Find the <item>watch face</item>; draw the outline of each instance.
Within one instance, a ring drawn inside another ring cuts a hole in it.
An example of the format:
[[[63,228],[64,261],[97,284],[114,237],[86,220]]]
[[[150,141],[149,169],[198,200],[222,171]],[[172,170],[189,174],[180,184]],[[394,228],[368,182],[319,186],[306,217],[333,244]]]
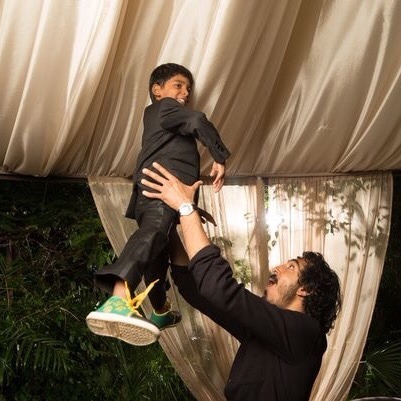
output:
[[[185,205],[182,209],[182,213],[189,213],[191,208],[190,207],[189,205]]]
[[[191,214],[194,210],[194,208],[192,204],[188,203],[189,204],[184,204],[179,208],[179,212],[181,216],[185,216]]]

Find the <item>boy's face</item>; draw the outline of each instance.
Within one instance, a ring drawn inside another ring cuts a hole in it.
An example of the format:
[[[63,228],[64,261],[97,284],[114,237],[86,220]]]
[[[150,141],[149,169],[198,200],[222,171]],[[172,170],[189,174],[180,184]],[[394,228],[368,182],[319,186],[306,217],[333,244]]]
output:
[[[177,100],[183,105],[189,102],[189,98],[191,90],[189,80],[184,76],[179,74],[172,77],[168,80],[162,85],[154,84],[152,88],[152,91],[157,101],[167,97],[169,97]]]

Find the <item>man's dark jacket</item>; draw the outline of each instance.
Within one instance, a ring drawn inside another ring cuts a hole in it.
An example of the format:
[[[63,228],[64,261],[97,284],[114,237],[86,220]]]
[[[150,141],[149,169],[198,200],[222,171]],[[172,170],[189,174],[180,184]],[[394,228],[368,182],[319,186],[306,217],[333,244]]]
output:
[[[238,339],[240,346],[235,358],[225,390],[227,401],[308,401],[312,387],[321,365],[322,356],[327,347],[326,336],[317,320],[305,314],[279,308],[247,290],[233,278],[231,269],[227,261],[221,257],[219,248],[211,245],[202,249],[190,262],[188,269],[181,267],[173,267],[173,277],[179,291],[187,302],[208,316]]]

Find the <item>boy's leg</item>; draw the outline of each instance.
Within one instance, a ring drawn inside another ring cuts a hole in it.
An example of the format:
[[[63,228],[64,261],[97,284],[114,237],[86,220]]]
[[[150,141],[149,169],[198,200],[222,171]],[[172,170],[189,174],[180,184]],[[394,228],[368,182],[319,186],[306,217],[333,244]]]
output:
[[[161,289],[159,293],[155,292],[154,296],[159,298],[154,300],[153,306],[157,309],[152,313],[151,320],[155,322],[160,329],[168,327],[175,326],[181,319],[179,312],[171,310],[171,305],[164,292],[165,303],[163,304],[163,293]],[[169,239],[169,246],[168,255],[172,264],[187,266],[189,260],[181,240],[178,234],[176,225],[170,230]],[[167,275],[168,265],[168,259],[164,260],[165,266],[165,276]],[[157,306],[164,306],[158,310]]]
[[[169,256],[167,247],[159,256],[156,260],[149,264],[144,273],[144,280],[146,285],[147,285],[157,279],[158,280],[149,294],[149,299],[154,309],[151,315],[150,320],[161,330],[170,327],[176,326],[181,320],[181,313],[172,309],[171,302],[167,296],[167,292],[169,285],[167,278],[167,273],[169,265]]]
[[[151,244],[151,238],[147,238],[146,233],[142,235],[140,228],[130,237],[124,248],[122,253],[115,263],[104,267],[95,274],[95,283],[98,287],[113,295],[107,301],[94,311],[88,314],[86,321],[89,328],[94,334],[105,336],[114,337],[133,345],[141,346],[150,344],[158,340],[160,332],[156,325],[141,315],[137,309],[139,304],[134,307],[131,302],[131,296],[127,294],[127,290],[126,283],[130,282],[130,287],[128,293],[134,293],[132,289],[136,289],[142,278],[141,269],[142,264],[140,258],[136,254],[147,247],[141,240],[147,239]]]
[[[164,252],[167,248],[169,240],[168,235],[171,228],[175,223],[176,217],[176,212],[161,201],[156,199],[149,199],[138,193],[136,202],[135,215],[139,228],[131,235],[118,258],[113,264],[100,268],[95,274],[95,285],[108,293],[113,293],[115,283],[118,279],[129,282],[131,292],[134,292],[142,279],[143,274],[149,263],[158,258],[160,253]]]
[[[160,332],[157,326],[150,321],[141,317],[136,309],[140,303],[135,307],[131,300],[121,296],[123,291],[121,282],[128,282],[131,291],[135,290],[140,281],[145,267],[167,249],[168,238],[167,234],[176,213],[171,209],[166,208],[159,200],[159,203],[152,202],[138,212],[140,227],[129,239],[120,257],[114,264],[103,268],[95,274],[95,283],[101,288],[115,295],[110,298],[97,310],[89,314],[87,318],[87,324],[94,333],[102,335],[116,337],[135,345],[146,345],[157,340]]]
[[[115,283],[119,280],[125,281],[129,283],[131,292],[133,293],[141,281],[145,269],[147,265],[159,252],[165,248],[168,241],[168,235],[161,232],[152,231],[154,226],[153,224],[150,226],[140,226],[130,237],[124,247],[122,252],[115,262],[99,269],[94,275],[95,285],[99,288],[109,293],[113,294],[115,289]]]
[[[176,226],[171,231],[169,237],[169,252],[171,264],[182,266],[187,266],[189,262],[188,256],[180,237]]]
[[[176,230],[170,234],[170,251],[171,271],[171,275],[175,285],[177,286],[180,294],[190,305],[202,311],[202,307],[203,299],[198,292],[195,281],[188,269],[189,258],[188,257],[178,232]]]
[[[168,262],[168,255],[165,251],[159,258],[158,258],[148,265],[144,272],[144,276],[143,276],[145,285],[148,286],[152,282],[158,280],[153,287],[149,294],[149,299],[151,303],[153,308],[157,311],[162,311],[165,305],[167,298],[166,292],[168,288],[167,278]]]

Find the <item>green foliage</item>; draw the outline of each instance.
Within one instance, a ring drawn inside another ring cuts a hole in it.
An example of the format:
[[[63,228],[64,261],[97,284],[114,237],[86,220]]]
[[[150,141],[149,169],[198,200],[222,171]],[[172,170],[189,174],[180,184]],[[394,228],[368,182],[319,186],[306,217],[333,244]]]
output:
[[[249,247],[247,247],[245,257],[240,259],[236,259],[232,261],[233,267],[233,277],[238,281],[239,281],[245,285],[251,284],[251,267],[247,258],[249,255]],[[234,246],[232,241],[222,236],[214,236],[210,239],[214,244],[218,246],[222,249],[226,251]],[[225,254],[225,257],[230,261],[229,255]]]
[[[34,401],[39,400],[89,400],[154,401],[193,400],[158,344],[147,347],[132,347],[115,339],[95,336],[86,328],[85,317],[98,301],[103,301],[106,296],[93,288],[93,272],[101,266],[112,261],[114,256],[97,214],[89,189],[85,183],[76,184],[36,181],[0,181],[0,400]]]
[[[401,294],[401,276],[400,272],[401,262],[401,248],[400,244],[401,222],[401,175],[394,176],[393,199],[390,234],[389,239],[382,276],[374,313],[369,336],[376,343],[378,338],[392,339],[394,332],[401,333],[401,320],[400,316]]]
[[[358,397],[379,396],[399,396],[401,392],[401,321],[400,316],[401,294],[401,277],[400,273],[401,259],[400,234],[401,228],[401,175],[395,175],[394,180],[392,213],[390,234],[381,282],[363,356],[350,392],[349,399]]]
[[[251,268],[247,260],[243,259],[236,259],[234,262],[235,270],[234,268],[234,273],[233,275],[236,280],[239,281],[245,285],[250,284],[251,282]]]
[[[394,341],[379,345],[374,346],[371,342],[367,344],[364,354],[364,358],[361,362],[354,380],[353,386],[349,395],[349,399],[373,396],[395,396],[401,394],[401,340],[394,340]]]

